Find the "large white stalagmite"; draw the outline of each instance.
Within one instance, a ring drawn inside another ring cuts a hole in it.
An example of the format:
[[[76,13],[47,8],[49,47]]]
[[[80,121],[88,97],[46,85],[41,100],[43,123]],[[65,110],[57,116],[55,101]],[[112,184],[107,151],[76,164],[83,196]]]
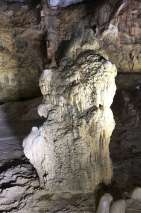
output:
[[[30,134],[24,141],[24,152],[37,171],[41,182],[49,192],[56,192],[60,191],[71,192],[92,192],[98,184],[102,182],[108,183],[111,181],[112,173],[112,167],[109,152],[109,148],[110,138],[115,125],[112,112],[110,108],[116,89],[115,83],[116,67],[106,60],[92,51],[87,51],[78,57],[74,64],[56,69],[45,70],[40,79],[40,87],[44,98],[43,101],[43,105],[39,106],[38,111],[40,115],[46,117],[46,121],[44,122],[43,126],[39,128],[39,135],[31,141]]]

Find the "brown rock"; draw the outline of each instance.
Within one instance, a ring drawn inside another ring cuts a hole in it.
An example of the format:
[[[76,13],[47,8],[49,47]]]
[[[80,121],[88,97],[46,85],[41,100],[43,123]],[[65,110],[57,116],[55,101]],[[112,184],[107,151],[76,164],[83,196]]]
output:
[[[140,72],[141,70],[141,52],[140,54],[141,47],[140,49],[141,41],[141,18],[140,14],[141,6],[140,1],[136,0],[135,1],[129,0],[125,1],[123,1],[123,2],[119,7],[116,13],[115,13],[113,17],[108,24],[107,29],[103,33],[101,38],[102,46],[106,51],[111,61],[117,65],[118,71],[127,72]]]
[[[38,95],[39,93],[38,80],[43,66],[41,48],[42,37],[41,33],[37,28],[37,18],[34,13],[34,11],[20,7],[19,10],[13,9],[4,11],[0,11],[0,101],[13,100],[21,98],[33,97]]]

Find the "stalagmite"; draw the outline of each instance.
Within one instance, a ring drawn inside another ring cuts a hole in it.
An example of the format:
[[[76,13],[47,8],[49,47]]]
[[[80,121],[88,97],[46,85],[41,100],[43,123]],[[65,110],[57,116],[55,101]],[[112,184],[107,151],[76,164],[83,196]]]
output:
[[[110,213],[125,213],[126,211],[126,201],[124,200],[117,200],[119,201],[115,201],[112,205],[110,209]]]
[[[112,173],[112,167],[109,155],[109,144],[111,135],[115,125],[112,112],[110,106],[112,103],[116,88],[115,83],[116,67],[99,55],[97,55],[92,51],[87,51],[77,57],[74,65],[70,66],[66,65],[57,69],[48,69],[44,71],[40,79],[40,87],[44,98],[43,103],[38,109],[40,115],[42,115],[47,118],[43,125],[38,129],[39,134],[31,142],[33,131],[31,133],[24,142],[24,152],[37,171],[41,182],[49,192],[92,192],[99,183],[103,182],[108,183],[111,181]]]
[[[43,212],[78,213],[95,213],[97,193],[101,195],[101,190],[107,190],[112,192],[116,199],[125,190],[123,197],[127,199],[111,202],[113,196],[107,195],[102,199],[99,211],[111,213],[124,212],[126,203],[126,212],[140,212],[141,206],[141,192],[140,188],[141,176],[139,168],[141,164],[141,148],[140,144],[141,128],[141,46],[141,7],[140,0],[104,0],[100,1],[92,0],[0,0],[0,126],[1,130],[0,145],[0,212],[21,213]],[[116,80],[118,90],[112,106],[113,114],[110,108],[112,103],[116,88],[115,83],[116,70],[115,63],[119,72]],[[135,186],[139,186],[133,192],[131,197],[130,190]],[[116,121],[116,129],[114,120],[113,113]],[[111,183],[112,171],[114,174]],[[35,96],[39,98],[32,100]],[[40,94],[39,85],[41,90]]]
[[[44,145],[45,146],[46,146],[45,141],[43,130],[43,128],[41,129],[36,128],[38,127],[33,127],[29,135],[24,139],[23,144],[24,149],[24,153],[29,160],[30,160],[31,164],[33,164],[36,169],[40,179],[40,183],[42,187],[44,184],[44,179],[46,175],[46,169],[43,167],[46,165],[42,164],[42,162],[45,157],[45,153],[46,154],[44,149],[42,149]],[[38,159],[38,161],[35,160]]]
[[[133,191],[131,197],[132,199],[141,201],[141,188],[140,187],[136,187]]]
[[[100,200],[96,213],[125,213],[126,211],[126,201],[124,200],[119,200],[112,203],[112,206],[111,203],[113,201],[113,197],[108,193],[107,193],[103,195]]]
[[[108,193],[107,193],[103,195],[100,200],[97,211],[95,212],[98,213],[109,213],[110,205],[113,199],[113,197]]]

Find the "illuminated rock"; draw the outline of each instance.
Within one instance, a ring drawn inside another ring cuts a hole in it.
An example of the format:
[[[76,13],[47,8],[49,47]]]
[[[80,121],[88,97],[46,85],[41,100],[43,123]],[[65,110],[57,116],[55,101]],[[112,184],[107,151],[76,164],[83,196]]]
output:
[[[55,6],[60,7],[64,7],[69,6],[69,5],[78,3],[83,1],[85,0],[48,0],[49,5],[53,7],[57,7]]]
[[[97,55],[92,51],[82,52],[77,59],[74,65],[62,67],[55,69],[45,70],[41,76],[40,83],[41,91],[44,97],[43,106],[41,105],[39,110],[41,115],[45,115],[47,118],[44,124],[39,130],[39,136],[33,140],[32,136],[33,130],[24,142],[24,153],[36,169],[40,178],[40,182],[44,185],[47,190],[51,192],[59,191],[88,192],[93,191],[100,182],[110,183],[112,175],[112,167],[109,155],[109,148],[110,138],[115,125],[112,112],[110,106],[112,103],[116,88],[115,83],[116,70],[115,66],[101,56]],[[32,137],[32,144],[30,139]]]

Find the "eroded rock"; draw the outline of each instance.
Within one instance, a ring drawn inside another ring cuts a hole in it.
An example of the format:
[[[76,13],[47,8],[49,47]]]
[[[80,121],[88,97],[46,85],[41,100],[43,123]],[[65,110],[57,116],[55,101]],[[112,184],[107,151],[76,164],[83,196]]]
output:
[[[5,9],[2,6],[0,9],[0,101],[4,101],[15,100],[22,98],[36,97],[40,94],[38,85],[38,81],[43,65],[43,61],[41,49],[42,39],[42,34],[38,27],[38,19],[37,15],[35,11],[28,8],[28,6],[18,6],[12,7],[12,6]]]
[[[40,83],[41,91],[44,97],[43,108],[43,113],[48,115],[46,120],[42,127],[39,128],[40,136],[45,140],[32,140],[33,146],[31,145],[30,141],[33,131],[31,133],[24,142],[24,147],[27,147],[24,151],[26,156],[37,170],[40,180],[50,192],[64,191],[83,192],[88,192],[93,191],[98,184],[102,182],[109,183],[112,175],[112,168],[109,153],[109,144],[111,135],[115,125],[112,112],[110,108],[116,89],[115,82],[116,70],[115,66],[101,56],[97,55],[92,51],[82,52],[77,59],[74,65],[62,67],[55,69],[45,70],[41,76]],[[39,154],[38,142],[40,145],[40,152]]]
[[[112,18],[109,22],[100,39],[102,43],[102,47],[107,51],[107,54],[112,62],[115,63],[119,71],[126,72],[140,72],[141,70],[141,55],[140,51],[141,39],[140,41],[141,35],[141,25],[140,27],[141,19],[140,13],[141,7],[141,5],[139,0],[131,1],[133,0],[124,0],[119,6],[117,10],[114,14]],[[109,12],[105,10],[105,17],[107,13]]]

